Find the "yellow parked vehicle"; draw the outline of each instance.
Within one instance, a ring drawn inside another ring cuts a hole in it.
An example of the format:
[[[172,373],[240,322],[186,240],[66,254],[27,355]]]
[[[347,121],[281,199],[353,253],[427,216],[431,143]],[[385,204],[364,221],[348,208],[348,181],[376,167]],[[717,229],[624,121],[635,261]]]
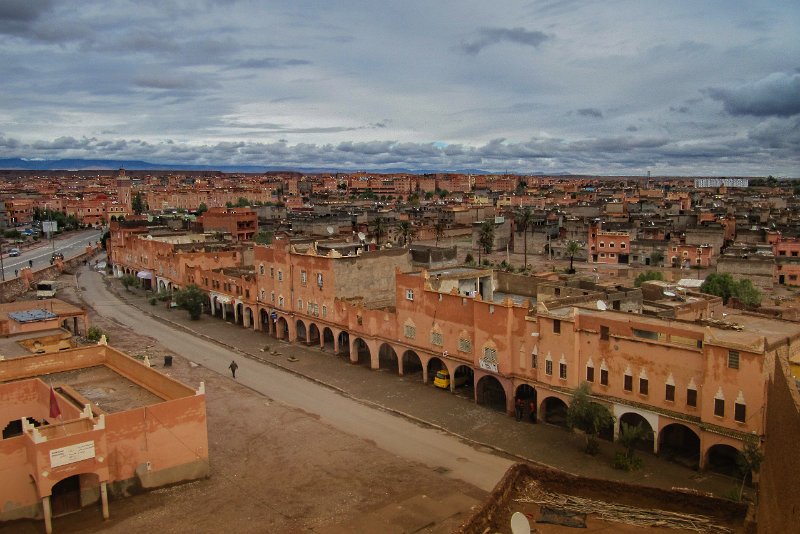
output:
[[[450,387],[451,380],[448,369],[440,369],[436,374],[434,380],[434,386],[444,389],[449,389]],[[467,383],[468,376],[465,374],[458,375],[457,373],[454,380],[456,388],[462,386]]]

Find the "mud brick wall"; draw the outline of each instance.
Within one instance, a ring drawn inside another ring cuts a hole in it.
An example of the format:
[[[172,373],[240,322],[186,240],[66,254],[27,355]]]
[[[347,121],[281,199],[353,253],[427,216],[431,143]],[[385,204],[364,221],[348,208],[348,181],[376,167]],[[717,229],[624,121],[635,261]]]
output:
[[[760,470],[759,491],[757,514],[757,527],[759,533],[796,532],[800,521],[800,457],[797,453],[797,448],[800,441],[800,397],[785,356],[775,357],[775,368],[768,387],[768,401],[766,413],[766,441],[764,447],[765,458]]]
[[[10,302],[15,300],[29,291],[41,280],[53,280],[58,278],[64,271],[69,272],[73,271],[85,261],[95,256],[100,249],[98,248],[89,253],[85,253],[64,262],[63,271],[55,265],[34,271],[32,274],[32,280],[25,279],[21,276],[0,283],[0,302]]]

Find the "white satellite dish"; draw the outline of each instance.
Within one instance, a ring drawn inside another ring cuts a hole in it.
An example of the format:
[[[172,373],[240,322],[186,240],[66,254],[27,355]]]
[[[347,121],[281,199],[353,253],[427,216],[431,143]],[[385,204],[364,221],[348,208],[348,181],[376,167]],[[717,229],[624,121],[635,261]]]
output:
[[[512,516],[511,521],[511,526],[512,534],[531,534],[531,528],[530,523],[528,519],[523,513],[519,512],[515,512]]]
[[[331,226],[327,226],[326,230],[329,235],[333,235],[335,231],[333,227]]]
[[[358,232],[358,234],[357,235],[360,241],[364,241],[366,236],[365,235],[363,232]]]
[[[674,297],[677,295],[674,292],[665,290],[664,292],[663,290],[663,295],[667,296],[668,297]]]
[[[597,300],[596,305],[597,309],[601,311],[606,311],[607,309],[607,305],[604,301],[600,300]]]

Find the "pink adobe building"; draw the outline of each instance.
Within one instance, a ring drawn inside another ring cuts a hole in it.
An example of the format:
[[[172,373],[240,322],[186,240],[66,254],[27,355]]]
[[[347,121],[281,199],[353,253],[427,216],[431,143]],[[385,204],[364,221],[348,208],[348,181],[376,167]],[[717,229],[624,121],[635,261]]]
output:
[[[151,488],[204,477],[209,473],[205,398],[203,385],[196,391],[104,344],[97,344],[53,353],[27,356],[0,361],[0,418],[4,422],[3,439],[0,443],[0,470],[3,474],[3,483],[0,487],[1,519],[40,518],[44,520],[46,533],[52,532],[52,517],[100,503],[103,517],[109,518],[108,493],[121,498],[136,487]]]
[[[645,299],[642,290],[575,279],[552,280],[479,269],[464,268],[412,271],[405,248],[368,252],[358,243],[288,240],[282,237],[269,246],[254,246],[252,264],[209,269],[198,264],[181,278],[164,274],[164,280],[176,287],[194,282],[208,294],[207,312],[273,337],[315,346],[373,369],[385,369],[429,383],[439,370],[448,369],[453,390],[463,382],[474,402],[512,414],[516,396],[523,398],[539,420],[562,425],[573,390],[585,380],[591,384],[595,401],[607,405],[618,419],[616,425],[603,431],[611,440],[624,422],[651,430],[650,450],[700,468],[733,469],[734,459],[748,436],[765,434],[766,383],[776,358],[798,354],[800,327],[796,323],[732,314],[722,320],[720,299],[689,292],[677,296],[655,289]],[[125,263],[126,251],[113,251],[115,272],[132,268]]]
[[[589,226],[588,245],[589,262],[603,264],[628,264],[630,252],[630,235],[628,232],[610,231],[603,231],[600,226],[594,224]]]

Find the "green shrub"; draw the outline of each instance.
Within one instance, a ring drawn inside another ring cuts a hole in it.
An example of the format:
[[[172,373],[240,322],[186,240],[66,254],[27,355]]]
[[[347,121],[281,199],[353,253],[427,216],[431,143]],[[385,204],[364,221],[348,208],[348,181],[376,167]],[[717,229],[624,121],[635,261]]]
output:
[[[100,340],[103,335],[106,335],[106,341],[109,341],[109,336],[101,329],[92,325],[87,331],[86,338],[90,341],[96,342]]]
[[[616,469],[628,471],[634,471],[642,468],[642,462],[641,458],[635,456],[631,457],[624,452],[616,452],[613,459],[612,466]]]
[[[155,306],[157,302],[157,298],[156,297],[152,297],[149,299],[149,303],[154,306]]]

